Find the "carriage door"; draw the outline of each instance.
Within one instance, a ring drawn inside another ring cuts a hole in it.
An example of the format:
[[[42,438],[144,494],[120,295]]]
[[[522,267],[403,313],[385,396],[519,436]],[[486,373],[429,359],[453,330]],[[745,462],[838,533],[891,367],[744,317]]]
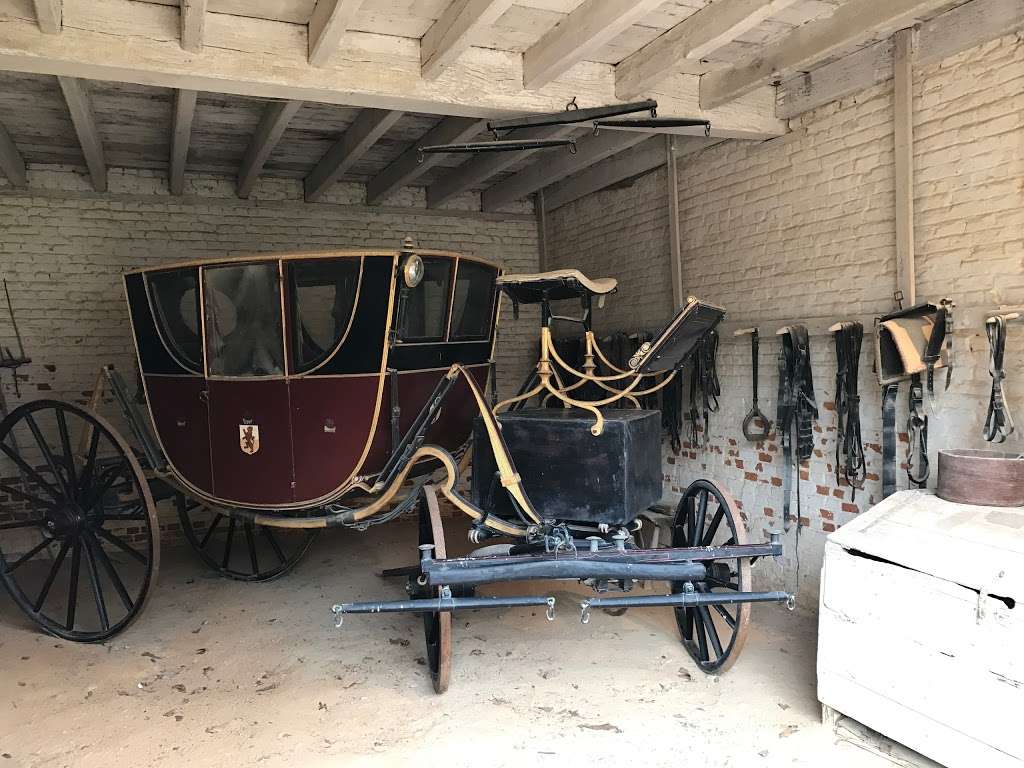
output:
[[[285,378],[280,273],[278,260],[209,267],[203,269],[207,367],[214,496],[238,503],[269,505],[293,502],[293,470],[288,383]]]

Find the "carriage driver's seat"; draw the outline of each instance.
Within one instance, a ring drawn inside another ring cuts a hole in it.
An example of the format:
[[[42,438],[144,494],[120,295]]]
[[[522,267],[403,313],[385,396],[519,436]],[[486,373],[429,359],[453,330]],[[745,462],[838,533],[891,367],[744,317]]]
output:
[[[529,304],[577,298],[588,300],[595,296],[599,297],[599,302],[603,304],[603,297],[617,291],[617,280],[613,278],[590,279],[577,269],[562,269],[542,273],[524,274],[511,274],[500,276],[497,280],[497,286],[503,291],[517,304]]]

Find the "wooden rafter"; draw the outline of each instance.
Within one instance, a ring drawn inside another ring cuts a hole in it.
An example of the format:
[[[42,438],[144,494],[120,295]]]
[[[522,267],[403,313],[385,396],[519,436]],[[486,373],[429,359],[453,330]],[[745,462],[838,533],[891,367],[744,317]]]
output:
[[[512,0],[452,0],[442,15],[427,31],[420,43],[421,71],[423,79],[435,79],[464,52],[469,48],[472,35],[476,30],[492,25],[512,4]]]
[[[351,26],[357,12],[362,4],[363,0],[317,0],[308,27],[308,62],[314,66],[323,66],[337,49],[342,37]]]
[[[783,118],[790,118],[822,105],[890,79],[893,74],[894,45],[891,37],[809,72],[801,74],[781,84],[778,90],[778,115]],[[957,53],[1024,28],[1024,0],[973,0],[921,24],[913,56],[915,66],[927,66]]]
[[[702,8],[618,64],[616,68],[616,95],[622,99],[633,99],[645,93],[648,88],[681,68],[681,62],[688,60],[697,61],[712,54],[769,18],[793,4],[797,0],[718,0]]]
[[[0,70],[57,75],[240,95],[266,99],[295,100],[455,116],[488,117],[559,110],[575,96],[582,107],[615,101],[613,66],[592,62],[581,63],[537,92],[522,89],[522,56],[513,52],[470,48],[437,81],[422,78],[418,40],[350,31],[327,67],[309,67],[307,33],[300,25],[217,13],[206,13],[205,55],[190,55],[166,41],[178,39],[180,20],[178,7],[128,0],[65,0],[61,36],[42,34],[33,18],[7,17],[0,40]],[[719,128],[744,137],[761,138],[784,134],[786,125],[774,117],[774,93],[766,101],[742,101],[720,112],[703,112]],[[697,112],[697,76],[670,77],[670,86],[657,96],[661,116],[691,116]]]
[[[488,211],[498,210],[511,202],[524,198],[540,189],[651,138],[648,134],[625,132],[606,131],[596,135],[585,136],[577,143],[577,150],[574,155],[566,150],[545,150],[533,164],[484,191],[481,197],[483,210]]]
[[[333,145],[305,179],[305,199],[310,202],[315,202],[369,150],[401,117],[403,113],[399,111],[364,109],[337,142]]]
[[[83,81],[72,77],[57,77],[89,171],[93,186],[96,191],[107,191],[107,171],[102,142],[100,137],[91,103]]]
[[[237,195],[242,198],[248,197],[264,166],[291,120],[304,103],[300,101],[270,102],[265,108],[260,121],[252,137],[240,164],[237,186]]]
[[[444,156],[439,154],[431,154],[420,156],[419,147],[432,145],[464,142],[478,134],[484,127],[486,121],[472,118],[459,118],[451,117],[443,120],[411,146],[393,162],[367,182],[367,204],[376,204],[399,187],[408,185],[424,173],[437,165]]]
[[[435,208],[452,198],[464,192],[480,187],[483,183],[506,170],[539,150],[522,152],[504,152],[479,155],[470,159],[430,185],[427,189],[427,208]],[[577,129],[572,126],[553,126],[515,131],[507,135],[507,139],[550,139],[561,138],[571,135]]]
[[[662,4],[661,0],[586,0],[582,4],[526,51],[523,56],[523,82],[526,89],[537,89],[557,78],[577,63],[582,61]]]
[[[197,91],[179,89],[175,94],[175,100],[171,141],[171,151],[169,165],[169,188],[172,195],[182,195],[184,188],[184,178],[197,99]]]
[[[14,187],[27,187],[26,165],[22,156],[4,125],[0,122],[0,169]]]
[[[702,75],[700,83],[700,104],[703,109],[715,109],[757,88],[792,75],[795,71],[810,69],[815,63],[867,39],[913,25],[918,18],[946,4],[949,0],[850,0],[843,4],[829,17],[798,27],[743,64]]]
[[[62,26],[62,0],[33,0],[38,26],[44,33],[53,34],[60,33]]]
[[[197,53],[203,50],[206,21],[207,0],[180,0],[180,44],[183,49],[190,52]]]

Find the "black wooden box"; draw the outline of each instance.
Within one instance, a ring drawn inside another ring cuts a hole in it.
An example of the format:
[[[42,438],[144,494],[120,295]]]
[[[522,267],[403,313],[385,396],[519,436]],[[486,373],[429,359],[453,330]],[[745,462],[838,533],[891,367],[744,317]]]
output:
[[[596,437],[589,432],[595,417],[584,410],[557,408],[536,408],[504,413],[499,416],[503,435],[529,497],[543,519],[614,524],[626,524],[662,497],[662,480],[660,442],[661,412],[649,410],[606,410],[603,434]],[[506,492],[495,479],[496,466],[483,422],[477,417],[474,429],[472,495],[475,503],[486,510],[507,518],[517,517]]]

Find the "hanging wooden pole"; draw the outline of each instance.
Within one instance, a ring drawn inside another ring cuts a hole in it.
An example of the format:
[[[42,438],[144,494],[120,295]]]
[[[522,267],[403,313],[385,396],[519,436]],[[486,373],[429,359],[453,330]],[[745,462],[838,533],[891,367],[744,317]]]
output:
[[[916,305],[913,193],[914,186],[913,163],[913,78],[912,71],[913,49],[913,29],[904,29],[895,33],[893,62],[894,68],[895,210],[897,289],[902,293],[904,306]]]
[[[680,231],[677,168],[674,136],[666,133],[665,140],[666,148],[667,190],[668,198],[670,271],[674,312],[678,310],[683,306],[684,299],[682,275]]]

